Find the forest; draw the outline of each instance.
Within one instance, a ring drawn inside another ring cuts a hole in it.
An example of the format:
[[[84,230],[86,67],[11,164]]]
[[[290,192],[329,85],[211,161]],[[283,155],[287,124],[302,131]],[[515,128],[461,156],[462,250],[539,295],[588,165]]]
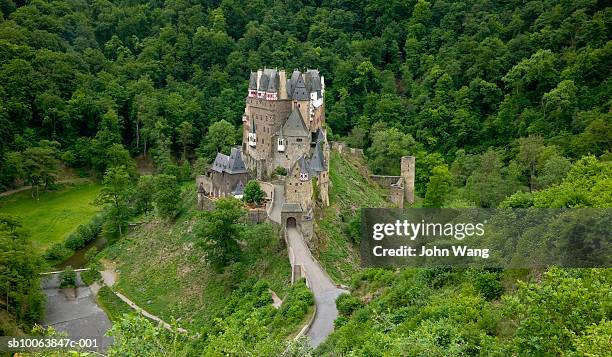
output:
[[[318,68],[325,77],[327,137],[364,150],[370,172],[397,176],[402,155],[416,156],[417,207],[612,207],[612,7],[604,0],[462,0],[346,0],[292,1],[270,0],[151,1],[133,0],[0,0],[0,192],[30,185],[33,199],[58,185],[60,172],[69,170],[104,183],[96,204],[107,208],[104,229],[98,220],[75,235],[75,248],[85,244],[88,229],[121,235],[130,217],[157,208],[161,217],[172,217],[180,213],[179,185],[208,166],[216,154],[242,142],[241,120],[250,71],[260,68]],[[405,271],[395,275],[386,270],[357,271],[351,280],[351,295],[340,301],[336,333],[317,351],[324,354],[370,355],[406,351],[406,344],[432,355],[546,355],[597,354],[611,334],[611,310],[603,293],[610,288],[610,269],[578,271],[558,269],[539,273],[535,282],[513,284],[503,272]],[[43,310],[36,273],[42,268],[17,220],[4,215],[0,219],[0,278],[0,295],[22,326],[31,326]],[[53,260],[66,254],[61,243],[45,253]],[[118,348],[128,349],[135,336],[127,337]],[[154,175],[138,175],[142,168],[152,166]],[[459,296],[456,304],[443,300],[449,293]],[[553,319],[553,328],[530,339],[530,334],[547,329]],[[233,328],[239,330],[238,317],[232,317]],[[571,306],[578,306],[577,315],[571,315]]]
[[[366,149],[373,172],[394,174],[400,168],[396,158],[406,153],[417,156],[422,170],[418,184],[422,195],[434,166],[451,166],[458,185],[470,183],[464,171],[485,171],[488,164],[501,166],[506,190],[547,186],[563,177],[571,162],[587,154],[606,157],[611,148],[610,81],[612,46],[610,41],[611,9],[602,1],[561,2],[555,1],[471,1],[461,2],[439,1],[341,1],[301,2],[224,0],[220,2],[181,1],[165,2],[116,1],[2,1],[0,22],[0,122],[0,186],[7,188],[26,181],[49,185],[56,159],[65,165],[103,175],[106,168],[136,157],[153,158],[157,161],[211,159],[215,153],[240,141],[239,128],[249,71],[261,67],[318,68],[327,80],[327,120],[332,138],[345,138],[352,146]],[[500,200],[476,198],[477,203],[494,206]]]

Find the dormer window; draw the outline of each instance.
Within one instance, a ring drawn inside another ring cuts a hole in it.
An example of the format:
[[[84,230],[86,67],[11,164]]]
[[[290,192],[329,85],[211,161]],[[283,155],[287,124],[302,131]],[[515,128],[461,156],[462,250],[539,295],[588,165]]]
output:
[[[278,138],[277,143],[277,150],[280,152],[284,152],[285,150],[285,139],[283,138]]]

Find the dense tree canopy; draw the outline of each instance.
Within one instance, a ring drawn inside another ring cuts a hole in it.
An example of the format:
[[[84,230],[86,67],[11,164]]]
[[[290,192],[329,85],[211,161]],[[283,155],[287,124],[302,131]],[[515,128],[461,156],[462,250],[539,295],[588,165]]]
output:
[[[539,136],[546,145],[557,145],[561,157],[576,158],[586,154],[600,155],[611,149],[610,66],[612,53],[610,8],[597,1],[570,3],[545,0],[528,2],[438,1],[309,2],[247,1],[225,0],[218,2],[76,2],[43,0],[25,3],[5,0],[0,7],[0,123],[0,185],[10,186],[27,176],[14,169],[14,157],[43,139],[57,141],[65,162],[75,167],[94,167],[102,175],[111,161],[119,159],[119,144],[133,156],[167,145],[175,157],[193,157],[195,147],[210,160],[215,151],[237,142],[225,123],[220,128],[210,125],[223,120],[235,128],[239,127],[249,70],[264,66],[292,68],[317,67],[326,76],[328,125],[336,136],[349,135],[349,141],[361,147],[375,146],[370,153],[374,169],[392,173],[395,167],[380,167],[380,155],[402,154],[394,148],[380,148],[376,138],[377,122],[411,135],[427,152],[440,151],[450,164],[459,148],[476,155],[492,147],[510,146],[517,137]],[[216,133],[205,139],[210,127],[223,133],[222,143]]]

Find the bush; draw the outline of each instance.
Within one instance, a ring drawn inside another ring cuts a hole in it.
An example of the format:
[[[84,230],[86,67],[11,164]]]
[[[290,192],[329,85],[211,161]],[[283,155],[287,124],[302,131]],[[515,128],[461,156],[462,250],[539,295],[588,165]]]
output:
[[[97,261],[97,257],[96,257],[99,252],[98,248],[94,247],[90,248],[85,254],[85,259],[88,264],[95,264]]]
[[[244,196],[243,198],[245,202],[258,206],[262,204],[265,198],[265,194],[257,181],[253,180],[249,181],[244,190]]]
[[[76,232],[70,234],[66,240],[64,244],[66,248],[70,249],[75,251],[82,248],[92,241],[94,241],[101,231],[104,220],[104,215],[95,215],[88,223],[84,224],[78,226]]]
[[[339,296],[336,301],[336,306],[340,314],[346,316],[350,316],[354,311],[363,306],[363,303],[356,297],[346,293]]]
[[[287,175],[287,171],[284,167],[280,166],[277,166],[273,172],[274,175],[282,176],[286,176]]]
[[[474,284],[479,293],[486,299],[490,301],[499,298],[503,292],[503,288],[499,278],[499,274],[490,272],[483,272],[476,276]]]
[[[81,248],[86,244],[83,238],[80,234],[76,233],[71,233],[68,237],[65,242],[65,247],[71,250],[75,251]]]
[[[63,244],[59,243],[55,243],[48,248],[43,255],[44,258],[49,261],[61,261],[67,258],[75,252],[68,248]]]
[[[347,323],[349,322],[349,318],[345,316],[338,316],[334,321],[334,328],[337,329],[341,328],[343,326]]]
[[[302,279],[291,287],[290,292],[284,300],[282,305],[276,317],[277,323],[288,324],[297,322],[304,318],[308,311],[309,307],[314,304],[314,297],[311,291],[307,288],[303,279]]]
[[[88,270],[81,272],[81,277],[84,284],[88,285],[88,286],[101,279],[102,278],[100,272],[94,267],[89,267]]]
[[[65,269],[60,275],[60,288],[72,288],[76,287],[76,283],[77,277],[76,273],[72,267],[68,265]]]

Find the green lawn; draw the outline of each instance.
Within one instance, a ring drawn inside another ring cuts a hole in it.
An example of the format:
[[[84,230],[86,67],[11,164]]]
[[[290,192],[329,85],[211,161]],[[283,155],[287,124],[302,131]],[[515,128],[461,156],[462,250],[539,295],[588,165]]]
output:
[[[101,186],[93,183],[62,185],[59,190],[47,192],[41,192],[39,202],[32,198],[29,190],[0,198],[0,213],[10,214],[21,217],[24,228],[30,232],[35,249],[42,253],[49,246],[54,243],[63,241],[67,235],[77,228],[80,224],[85,223],[100,209],[91,203],[99,193]]]

